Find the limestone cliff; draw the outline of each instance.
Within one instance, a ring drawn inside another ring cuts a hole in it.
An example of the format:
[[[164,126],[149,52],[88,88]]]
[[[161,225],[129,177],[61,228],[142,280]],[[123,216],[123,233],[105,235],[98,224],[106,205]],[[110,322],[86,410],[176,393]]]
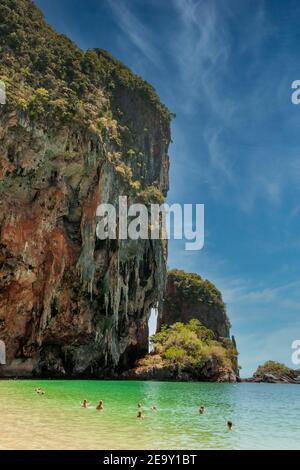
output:
[[[175,269],[168,272],[167,283],[162,312],[158,319],[158,331],[164,325],[171,325],[178,321],[186,323],[192,319],[198,319],[201,323],[214,332],[217,337],[229,338],[230,323],[227,316],[225,306],[220,292],[210,281],[202,279],[201,276],[195,273],[187,273],[181,270]]]
[[[168,147],[170,140],[170,113],[160,101],[152,87],[103,50],[82,51],[65,37],[54,32],[45,22],[40,12],[30,0],[0,0],[0,79],[6,84],[7,102],[0,109],[0,339],[6,343],[6,366],[0,366],[0,375],[79,376],[104,376],[129,367],[137,358],[144,355],[148,346],[148,320],[151,308],[161,304],[165,284],[167,247],[162,241],[132,241],[120,240],[100,241],[96,239],[96,209],[100,202],[109,202],[118,206],[118,195],[128,195],[131,201],[162,201],[168,190]]]

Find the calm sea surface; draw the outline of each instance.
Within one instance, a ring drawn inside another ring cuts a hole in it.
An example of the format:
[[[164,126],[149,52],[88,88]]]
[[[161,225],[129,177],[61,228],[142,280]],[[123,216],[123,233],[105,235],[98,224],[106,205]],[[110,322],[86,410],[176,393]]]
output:
[[[200,449],[300,449],[300,386],[292,385],[254,384],[249,383],[235,384],[144,382],[110,381],[57,381],[51,380],[27,381],[0,381],[0,449]],[[144,420],[137,420],[137,404],[140,400],[143,405]],[[101,414],[94,408],[101,398],[104,402],[104,410]],[[84,409],[80,407],[80,402],[86,398],[91,402],[90,408]],[[34,391],[40,385],[46,392],[44,396],[38,396]],[[226,422],[230,419],[235,424],[232,432],[227,431]],[[198,415],[198,407],[203,404],[206,408],[206,414]],[[153,413],[150,408],[156,404],[158,411]]]

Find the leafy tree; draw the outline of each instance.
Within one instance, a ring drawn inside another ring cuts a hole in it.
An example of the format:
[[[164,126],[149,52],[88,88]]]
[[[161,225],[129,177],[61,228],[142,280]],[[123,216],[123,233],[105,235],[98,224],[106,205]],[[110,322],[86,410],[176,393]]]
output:
[[[198,319],[192,319],[186,324],[178,322],[170,326],[163,326],[161,331],[152,336],[151,340],[154,351],[153,355],[162,359],[163,363],[168,364],[179,364],[185,366],[201,366],[210,358],[215,358],[221,365],[229,367],[233,365],[230,353],[222,344],[214,339],[214,333],[203,325]],[[237,352],[234,356],[236,360]]]

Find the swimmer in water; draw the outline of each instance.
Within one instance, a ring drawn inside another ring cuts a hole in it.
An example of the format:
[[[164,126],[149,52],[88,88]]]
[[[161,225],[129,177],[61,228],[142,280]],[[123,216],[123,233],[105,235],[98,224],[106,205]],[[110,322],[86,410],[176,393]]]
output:
[[[38,395],[44,395],[45,391],[44,393],[44,390],[40,387],[35,390]]]
[[[103,411],[104,407],[103,406],[103,402],[104,401],[100,400],[96,408],[98,411]]]
[[[200,415],[204,414],[205,410],[204,406],[200,406],[199,409],[199,414],[202,414]]]
[[[157,410],[157,408],[154,404],[151,408],[151,411],[155,412],[154,411],[156,412]]]
[[[232,421],[227,421],[227,427],[229,431],[231,431],[233,426],[233,425]]]
[[[81,405],[81,407],[86,408],[88,408],[89,404],[89,403],[86,399],[84,400],[83,401]]]

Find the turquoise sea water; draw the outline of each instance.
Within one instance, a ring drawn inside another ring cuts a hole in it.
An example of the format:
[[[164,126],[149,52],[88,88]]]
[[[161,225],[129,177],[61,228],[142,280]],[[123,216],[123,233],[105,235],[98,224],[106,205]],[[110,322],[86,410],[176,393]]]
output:
[[[108,381],[54,381],[54,380],[0,381],[0,449],[188,449],[300,449],[300,386],[293,385],[253,384],[249,383],[233,384],[146,382]],[[137,420],[137,404],[140,400],[143,405],[144,420]],[[104,402],[104,410],[101,414],[94,408],[101,398]],[[80,402],[86,398],[92,403],[89,409],[80,408]],[[34,391],[40,385],[46,392],[44,396],[38,396]],[[227,430],[226,423],[228,419],[233,420],[234,428],[231,432]],[[206,414],[198,415],[198,408],[202,403],[206,408]],[[151,405],[156,405],[159,411],[153,413],[150,409]]]

